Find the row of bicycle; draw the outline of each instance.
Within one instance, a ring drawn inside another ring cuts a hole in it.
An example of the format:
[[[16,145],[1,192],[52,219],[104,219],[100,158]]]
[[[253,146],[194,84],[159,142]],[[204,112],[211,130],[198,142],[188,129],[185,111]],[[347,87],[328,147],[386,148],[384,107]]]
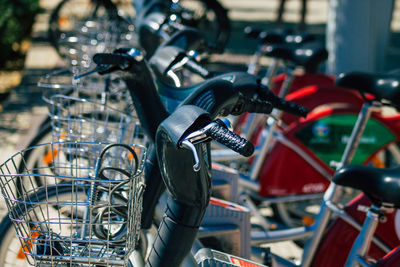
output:
[[[301,266],[343,266],[348,258],[347,265],[373,266],[378,259],[379,266],[394,266],[398,260],[396,218],[393,208],[398,207],[398,170],[367,167],[347,167],[350,163],[386,166],[398,163],[398,115],[384,116],[379,112],[384,105],[399,107],[399,77],[395,74],[348,73],[335,78],[317,72],[318,67],[327,57],[326,51],[312,36],[281,31],[258,31],[247,28],[247,36],[256,37],[260,45],[248,72],[216,73],[207,69],[207,45],[197,27],[195,16],[188,19],[187,14],[196,14],[174,2],[151,1],[137,10],[135,29],[141,47],[121,47],[120,36],[126,36],[127,32],[106,29],[101,32],[99,25],[115,25],[112,15],[103,21],[92,12],[71,31],[60,34],[64,43],[87,40],[80,51],[68,48],[72,66],[79,62],[90,69],[72,67],[72,74],[53,73],[40,81],[39,86],[45,88],[44,100],[49,104],[49,116],[27,150],[17,154],[2,166],[2,191],[10,212],[0,226],[5,234],[1,240],[0,260],[11,266],[27,262],[39,266],[116,266],[121,265],[178,266],[182,263],[188,266],[296,266],[290,259],[283,259],[259,247],[267,243],[285,240],[297,240],[304,250]],[[275,62],[263,80],[257,72],[262,56],[274,57]],[[341,205],[346,202],[343,185],[358,189],[366,194],[351,201],[344,210]],[[118,36],[109,45],[113,52],[99,53],[103,49],[98,43],[102,36]],[[232,133],[221,117],[235,115]],[[266,217],[262,211],[265,206],[272,207],[274,218]],[[278,66],[283,61],[286,68],[285,74],[276,75]],[[363,227],[364,208],[372,204]],[[299,66],[305,71],[300,76],[294,72]],[[355,244],[356,229],[362,230]],[[230,148],[223,148],[210,140],[214,140]],[[94,37],[86,35],[93,26]],[[210,198],[211,193],[226,200]],[[14,237],[13,225],[19,238]],[[317,213],[311,209],[320,206]],[[52,144],[36,145],[48,141]]]

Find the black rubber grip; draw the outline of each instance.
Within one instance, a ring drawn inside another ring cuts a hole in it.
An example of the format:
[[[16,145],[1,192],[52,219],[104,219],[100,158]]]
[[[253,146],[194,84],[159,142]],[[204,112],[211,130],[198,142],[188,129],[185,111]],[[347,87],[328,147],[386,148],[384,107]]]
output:
[[[228,129],[227,128],[216,123],[214,123],[207,131],[207,135],[211,137],[214,140],[226,146],[236,152],[244,156],[248,157],[252,155],[254,151],[254,147],[252,143],[241,137]]]
[[[261,29],[255,28],[248,26],[246,28],[245,26],[244,33],[245,37],[252,39],[256,39],[260,36],[259,35],[262,31]]]
[[[264,101],[257,99],[253,98],[249,100],[248,99],[249,103],[246,107],[247,109],[245,110],[246,112],[255,113],[269,114],[271,113],[273,109],[273,105],[269,102],[268,101]]]
[[[111,65],[115,66],[128,65],[129,63],[129,56],[125,54],[117,53],[98,53],[93,56],[93,61],[98,65]]]
[[[186,62],[185,66],[186,68],[195,73],[199,75],[203,78],[211,78],[212,76],[212,74],[205,68],[197,62],[194,60],[190,59]]]
[[[309,111],[309,109],[303,106],[302,106],[290,101],[286,101],[286,100],[277,96],[270,91],[268,90],[264,90],[261,94],[263,99],[269,102],[273,105],[273,107],[296,116],[305,117],[306,117]]]

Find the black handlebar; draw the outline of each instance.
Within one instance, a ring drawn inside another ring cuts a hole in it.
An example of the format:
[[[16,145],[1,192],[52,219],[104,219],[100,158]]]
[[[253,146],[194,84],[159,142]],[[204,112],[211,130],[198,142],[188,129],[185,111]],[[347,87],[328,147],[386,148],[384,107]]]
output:
[[[185,65],[183,66],[194,73],[198,74],[199,75],[203,78],[208,79],[206,78],[210,78],[214,75],[192,58],[188,57],[188,59]]]
[[[305,117],[306,117],[309,112],[309,109],[303,106],[302,106],[290,101],[286,101],[286,100],[277,96],[270,91],[268,90],[263,90],[263,91],[259,93],[261,98],[271,103],[274,108],[278,109],[296,116]]]
[[[228,129],[224,126],[217,123],[213,123],[210,128],[206,131],[208,136],[209,136],[214,140],[226,146],[236,152],[246,157],[248,157],[252,155],[254,151],[254,147],[252,143],[241,137]]]
[[[98,53],[93,56],[93,62],[100,66],[105,65],[113,66],[117,67],[122,70],[128,69],[131,65],[134,59],[134,58],[125,53]]]

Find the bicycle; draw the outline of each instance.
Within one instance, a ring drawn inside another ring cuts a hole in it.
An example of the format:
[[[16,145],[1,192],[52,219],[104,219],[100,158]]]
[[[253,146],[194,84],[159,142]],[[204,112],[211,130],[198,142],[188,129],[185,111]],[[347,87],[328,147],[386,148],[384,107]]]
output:
[[[205,139],[200,139],[201,134],[204,134],[204,130],[200,130],[196,135],[190,132],[186,132],[188,126],[180,128],[180,133],[183,133],[183,136],[177,133],[176,129],[173,128],[174,123],[178,121],[182,123],[184,121],[183,125],[187,124],[185,119],[188,117],[193,116],[193,113],[187,112],[177,112],[175,113],[161,124],[159,131],[162,131],[156,136],[162,140],[158,142],[167,142],[172,144],[167,146],[171,150],[166,152],[160,148],[159,153],[164,159],[162,164],[166,164],[163,170],[174,170],[173,168],[169,168],[167,164],[172,164],[177,158],[169,157],[173,152],[176,156],[178,153],[179,143],[184,144],[182,143],[188,140],[183,137],[192,138],[198,142]],[[342,163],[344,164],[350,160],[354,151],[354,144],[357,144],[361,136],[361,131],[369,116],[368,112],[364,112],[360,117],[359,122],[355,128],[347,149],[345,155],[343,156]],[[328,223],[327,216],[330,212],[327,207],[333,208],[336,201],[340,193],[340,187],[332,183],[331,187],[331,191],[327,193],[327,201],[320,214],[322,220],[321,225]],[[207,162],[203,163],[204,158],[197,159],[197,157],[203,157],[209,153],[203,153],[203,150],[208,148],[205,146],[198,146],[197,150],[192,147],[190,152],[182,153],[177,162],[187,162],[187,171],[185,171],[185,178],[187,179],[189,171],[189,167],[193,169],[192,162],[187,159],[190,153],[194,153],[193,156],[196,160],[194,161],[207,166]],[[179,241],[168,239],[168,234],[162,239],[172,242],[162,245],[159,252],[158,250],[157,255],[160,255],[172,260],[176,260],[175,256],[168,256],[165,254],[172,255],[167,252],[170,244],[174,244],[182,246],[187,246],[183,240],[187,241],[190,237],[190,235],[183,235]],[[170,183],[169,186],[173,188],[171,190],[174,199],[182,199],[181,204],[186,195],[179,186],[183,182],[179,183],[178,181],[175,183]],[[182,217],[174,213],[179,212],[175,204],[171,207],[167,211],[169,217],[174,216],[173,218],[180,218],[181,222],[190,217]],[[200,216],[201,212],[201,206],[197,206],[198,210],[193,211],[194,207],[192,206],[189,208],[181,207],[184,211],[190,214]],[[184,227],[179,225],[179,221],[175,223],[168,221],[173,219],[166,219],[165,225],[167,223],[170,233],[175,231],[174,225],[178,225],[175,227]],[[280,264],[289,264],[289,266],[296,266],[292,263],[288,262],[274,256],[273,261],[277,262]],[[175,177],[179,177],[179,173],[175,173],[175,175],[165,174],[164,179],[172,179]],[[311,258],[307,257],[307,253],[302,266],[309,266]],[[201,111],[197,111],[195,118],[197,118],[198,122],[201,121],[199,113],[202,114]],[[310,246],[315,248],[315,246],[319,242],[311,241]],[[317,235],[321,235],[322,231],[320,226],[317,231]],[[390,98],[393,102],[396,99],[392,96],[385,96]],[[365,104],[365,111],[369,109],[368,104]],[[198,175],[202,175],[201,172],[196,175],[196,181],[198,181]],[[207,187],[202,186],[202,190],[206,190]],[[347,82],[342,80],[342,86]],[[197,121],[192,118],[187,121]],[[190,202],[193,203],[205,203],[202,201],[200,202]],[[380,76],[376,79],[385,79]],[[385,81],[393,81],[390,78]],[[300,236],[298,231],[297,236],[298,238]],[[191,205],[187,201],[186,201],[187,205]],[[375,95],[379,92],[374,91]],[[190,124],[192,128],[195,125]],[[197,216],[193,216],[192,218],[197,218]],[[190,145],[185,144],[188,148]],[[200,194],[204,196],[208,194]],[[164,246],[168,247],[167,250]],[[397,104],[395,101],[393,104]],[[164,248],[167,251],[163,251]],[[183,110],[184,106],[181,107]]]
[[[289,95],[288,99],[312,108],[322,103],[343,103],[350,104],[356,108],[337,107],[320,109],[313,113],[313,116],[299,122],[292,122],[288,130],[277,131],[275,137],[279,140],[270,151],[270,157],[267,157],[268,142],[252,140],[263,145],[253,162],[250,171],[250,178],[259,178],[259,185],[246,178],[239,181],[255,200],[247,199],[247,203],[260,202],[261,206],[272,205],[274,209],[274,215],[286,225],[292,227],[303,223],[311,224],[315,213],[302,213],[302,208],[287,208],[297,201],[300,205],[307,204],[311,199],[311,205],[315,204],[327,187],[333,173],[331,166],[331,161],[339,161],[344,149],[344,143],[334,149],[327,147],[327,151],[332,153],[328,155],[320,145],[312,145],[303,137],[314,136],[313,131],[314,127],[323,126],[328,129],[339,128],[343,136],[349,135],[351,128],[355,123],[358,112],[365,100],[356,91],[336,86],[325,92],[323,87],[316,91],[309,91],[308,88],[299,91],[308,92],[304,94],[295,94]],[[167,109],[171,111],[175,109],[179,102],[191,93],[191,85],[182,85],[176,89],[175,76],[179,77],[179,72],[186,69],[203,77],[209,77],[210,73],[200,65],[189,54],[167,42],[157,50],[154,56],[150,59],[150,63],[158,79],[159,87],[159,92]],[[363,154],[357,154],[355,162],[359,164],[365,164],[372,161],[376,164],[381,164],[374,155],[384,150],[387,144],[392,144],[388,147],[396,156],[396,149],[395,142],[398,135],[395,124],[390,121],[397,121],[397,115],[390,118],[374,117],[367,127],[368,135],[374,136],[375,144],[362,144],[361,149],[366,150]],[[288,158],[296,160],[293,169],[284,169],[280,168]],[[328,144],[337,144],[340,140],[333,136],[324,136]],[[397,133],[389,139],[381,138],[382,134],[377,132],[378,127],[382,132],[388,133]],[[294,169],[304,170],[300,179],[292,182],[291,177],[297,177],[299,173],[292,173]],[[265,222],[263,227],[267,230],[270,224]],[[266,139],[266,130],[264,129],[262,139]],[[228,159],[237,158],[236,153]],[[345,92],[344,96],[340,96],[339,92]],[[213,156],[221,151],[216,150]],[[282,175],[289,179],[281,179]],[[310,61],[316,61],[311,56]],[[308,45],[304,49],[311,49]],[[253,207],[254,213],[258,213]],[[292,53],[297,50],[292,49]]]
[[[158,97],[155,91],[153,92],[150,90],[148,88],[155,88],[150,86],[153,82],[149,73],[147,75],[148,79],[144,81],[138,77],[131,77],[128,79],[124,78],[128,85],[136,84],[136,87],[140,84],[139,88],[136,88],[135,87],[135,92],[130,91],[133,93],[133,98],[134,102],[141,100],[148,101],[153,97]],[[134,57],[134,55],[131,56],[122,54],[117,54],[113,55],[100,55],[94,59],[97,63],[101,65],[105,65],[108,61],[115,68],[115,62],[117,62],[115,58],[119,59],[121,66],[123,66],[122,61],[126,61],[128,59],[132,60]],[[151,104],[147,105],[140,105],[138,109],[139,119],[142,113],[146,114],[146,112],[140,112],[143,110],[141,108],[145,109],[149,111],[153,110],[154,105],[154,101],[151,101]],[[140,69],[138,65],[142,65],[141,68],[142,68],[140,73],[144,74],[143,71],[143,65],[146,66],[146,64],[143,60],[138,54],[136,58],[137,62],[130,67]],[[152,123],[156,120],[150,119],[151,124],[147,123],[142,123],[149,132],[154,131],[156,125]],[[214,85],[220,83],[219,79],[215,79],[207,82]],[[240,103],[240,108],[246,108],[251,110],[255,107],[252,105],[246,105],[245,107],[241,106],[242,102]],[[222,80],[224,85],[227,86],[227,90],[231,86],[229,82]],[[156,116],[160,116],[160,114],[152,114],[152,112],[147,112],[147,117],[150,113],[153,117]],[[264,112],[268,112],[270,109],[269,103],[266,107]],[[255,80],[251,81],[256,84],[251,86],[258,88],[258,85]],[[239,80],[240,74],[234,74]],[[244,88],[239,88],[235,90],[244,90]],[[155,183],[150,183],[158,186],[160,184]],[[140,90],[140,88],[147,88],[146,90]],[[241,110],[235,109],[235,112],[239,112]],[[159,107],[163,107],[159,101]],[[204,83],[203,89],[207,87]],[[149,96],[149,93],[151,97],[145,97],[145,95]],[[142,121],[146,122],[146,118]],[[241,97],[240,99],[242,101],[244,100]],[[129,87],[133,89],[133,86]],[[150,137],[153,135],[149,135]],[[254,104],[253,102],[250,103]]]
[[[145,147],[135,145],[109,144],[81,142],[62,142],[58,143],[43,144],[47,150],[52,151],[51,162],[22,170],[16,168],[24,158],[24,151],[15,155],[2,165],[2,192],[10,211],[8,219],[10,223],[14,224],[19,240],[20,249],[10,253],[18,252],[18,256],[13,260],[27,260],[31,265],[54,264],[54,260],[67,263],[72,261],[90,264],[115,264],[120,265],[127,261],[127,255],[131,250],[137,240],[139,228],[141,199],[144,187],[143,176],[142,172],[146,155]],[[30,184],[34,184],[37,176],[41,176],[45,182],[42,186],[28,187],[23,187],[21,192],[16,191],[15,183],[21,175]],[[15,176],[16,172],[20,172],[20,176]],[[8,256],[8,261],[13,259]]]
[[[98,27],[105,27],[104,37],[113,32],[117,34],[117,40],[126,40],[130,44],[124,46],[130,46],[136,42],[136,38],[133,34],[133,30],[141,24],[139,21],[135,22],[136,17],[146,16],[154,8],[149,6],[164,6],[163,12],[170,15],[175,14],[186,25],[200,29],[201,31],[209,33],[208,39],[214,47],[224,48],[229,38],[230,30],[230,22],[228,18],[226,9],[222,7],[220,3],[214,0],[169,2],[155,1],[135,1],[133,3],[115,3],[109,0],[86,0],[84,4],[81,0],[77,1],[73,0],[62,0],[53,11],[50,17],[48,34],[50,42],[54,46],[61,56],[66,56],[66,53],[61,50],[62,43],[76,42],[78,36],[84,38]],[[119,8],[120,4],[124,8]]]
[[[325,200],[322,205],[321,211],[318,217],[317,227],[312,227],[315,231],[312,239],[306,246],[306,252],[302,262],[302,266],[309,266],[314,263],[317,266],[322,266],[318,262],[312,261],[324,229],[329,221],[328,218],[333,212],[339,212],[339,215],[353,226],[359,228],[349,217],[340,212],[336,205],[342,189],[341,187],[333,182],[325,196]],[[199,135],[188,132],[184,133],[187,128],[183,127],[180,131],[184,136],[177,135],[177,131],[173,129],[172,125],[177,121],[181,122],[185,120],[185,115],[189,112],[177,112],[161,124],[158,136],[162,141],[172,143],[168,146],[171,151],[166,152],[160,149],[158,154],[163,157],[165,166],[162,170],[173,170],[173,168],[168,168],[166,164],[173,164],[174,158],[168,156],[173,153],[178,153],[179,144],[186,141],[185,136],[199,142]],[[355,84],[350,81],[356,78],[362,79],[364,77],[364,82],[370,81],[369,85],[364,92],[373,93],[376,97],[375,101],[389,100],[391,104],[398,106],[398,101],[396,97],[399,91],[398,87],[392,86],[393,90],[388,94],[380,93],[378,89],[390,84],[399,84],[397,83],[391,83],[397,79],[392,76],[372,76],[353,74],[349,74],[338,81],[341,85],[354,87]],[[348,164],[354,155],[355,149],[361,137],[363,129],[370,115],[371,109],[378,107],[375,105],[365,104],[364,108],[354,129],[352,135],[342,159],[341,166]],[[183,199],[185,194],[179,187],[180,183],[178,181],[175,183],[170,182],[170,186],[174,195],[173,199]],[[202,159],[197,160],[197,157],[205,157],[202,155],[208,155],[203,150],[208,148],[205,146],[198,146],[197,149],[191,148],[193,155],[197,162],[203,163]],[[344,182],[345,178],[342,177],[340,183],[347,184],[357,184],[360,188],[371,192],[378,193],[378,191],[374,191],[371,185],[371,179],[367,186],[363,186],[358,182],[352,181],[348,182]],[[287,266],[297,266],[292,262],[284,260],[271,254],[272,261],[280,265]],[[167,210],[169,217],[179,218],[182,222],[190,217],[181,217],[175,214],[176,210],[176,205]],[[298,237],[305,237],[307,231],[303,228],[296,231],[291,231],[291,238]],[[188,168],[192,166],[187,159],[189,152],[184,153],[180,152],[182,156],[179,157],[179,163],[187,162]],[[367,222],[365,228],[369,231],[363,230],[369,235],[364,235],[363,238],[367,238],[362,244],[367,244],[372,233]],[[181,245],[191,238],[189,235],[183,235],[179,241],[173,240],[174,244],[180,242]],[[190,214],[195,215],[201,214],[201,206],[196,207],[200,210],[190,212],[188,207],[182,209]],[[388,248],[376,239],[372,239],[374,243],[379,245],[381,249],[390,252]],[[179,176],[178,172],[174,175],[165,174],[164,178],[169,180]],[[170,233],[175,232],[171,222],[165,222],[170,228]],[[156,253],[163,256],[166,251],[162,251],[163,245],[160,250]],[[387,193],[386,202],[392,197]],[[356,89],[363,90],[359,83]],[[357,252],[359,250],[357,243],[354,247]],[[164,236],[164,240],[170,241],[166,236]],[[185,172],[187,178],[189,170]],[[385,176],[381,175],[382,181]],[[340,170],[338,175],[340,180]],[[199,134],[204,132],[200,130]],[[192,206],[190,210],[195,209]],[[376,83],[379,79],[380,83]],[[199,117],[195,116],[199,121]],[[336,264],[339,262],[331,262]],[[188,118],[191,115],[186,115]],[[196,181],[199,179],[196,176]],[[166,246],[170,245],[167,242]],[[165,255],[166,259],[169,256]],[[185,154],[185,161],[183,156]],[[360,248],[366,247],[364,245]],[[175,256],[174,258],[170,260],[175,260]]]

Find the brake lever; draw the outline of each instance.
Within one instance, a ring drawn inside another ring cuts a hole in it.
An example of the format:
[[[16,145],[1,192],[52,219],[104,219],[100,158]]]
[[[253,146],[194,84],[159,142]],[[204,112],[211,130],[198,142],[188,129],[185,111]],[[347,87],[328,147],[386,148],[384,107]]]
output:
[[[109,68],[104,70],[99,71],[97,72],[101,75],[108,74],[110,73],[121,69],[119,66],[113,66]]]
[[[73,79],[76,80],[80,79],[80,78],[88,76],[94,73],[98,73],[101,75],[107,74],[121,69],[120,68],[119,66],[111,66],[111,67],[104,65],[97,65],[96,67],[92,69],[82,73],[80,73],[74,76]]]
[[[96,67],[92,69],[85,72],[81,73],[78,74],[73,77],[74,80],[77,80],[83,77],[90,75],[94,73],[99,73],[103,70],[101,70],[101,66],[99,65],[96,66]]]
[[[200,171],[201,167],[201,166],[197,151],[194,145],[189,140],[185,139],[185,140],[181,142],[181,146],[190,150],[193,154],[194,159],[195,163],[193,166],[193,170],[196,172]]]

